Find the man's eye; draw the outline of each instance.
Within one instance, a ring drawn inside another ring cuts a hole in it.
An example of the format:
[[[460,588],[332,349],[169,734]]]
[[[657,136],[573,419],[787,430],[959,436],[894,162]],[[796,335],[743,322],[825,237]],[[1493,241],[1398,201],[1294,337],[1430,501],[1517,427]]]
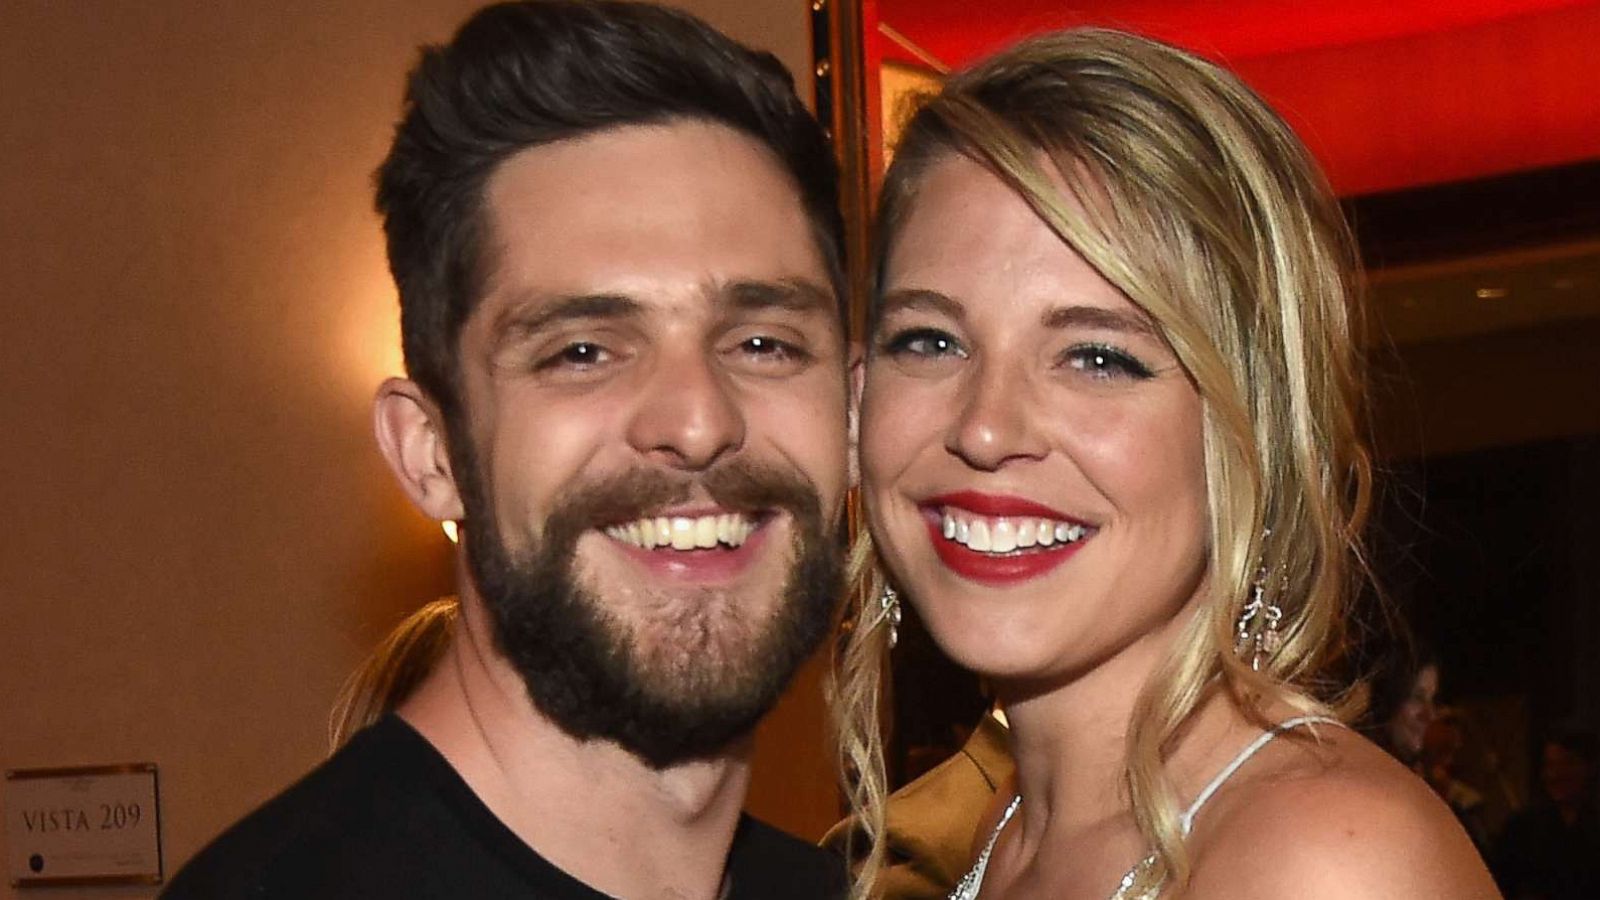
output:
[[[782,377],[805,371],[815,360],[815,356],[802,340],[776,337],[769,333],[752,333],[749,329],[732,335],[721,351],[723,363],[733,370],[761,377]]]
[[[939,358],[946,357],[967,358],[967,351],[954,337],[945,332],[929,328],[911,328],[892,334],[880,344],[881,352],[891,357],[912,358]]]
[[[748,337],[740,343],[739,347],[742,352],[750,356],[778,361],[800,360],[809,359],[809,354],[801,348],[787,341],[763,335]]]
[[[1121,349],[1105,344],[1083,344],[1068,349],[1063,356],[1063,361],[1066,366],[1098,380],[1114,380],[1126,378],[1142,380],[1152,377],[1153,373],[1150,369],[1134,357]]]
[[[599,344],[586,341],[578,341],[566,345],[556,352],[545,358],[536,367],[541,370],[547,370],[559,368],[568,368],[585,369],[610,360],[610,353]]]

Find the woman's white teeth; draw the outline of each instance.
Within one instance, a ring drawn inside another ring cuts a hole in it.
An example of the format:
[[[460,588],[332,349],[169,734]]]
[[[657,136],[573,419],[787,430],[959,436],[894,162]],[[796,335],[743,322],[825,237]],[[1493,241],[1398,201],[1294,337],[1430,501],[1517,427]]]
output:
[[[749,517],[742,514],[723,514],[711,516],[689,517],[650,517],[607,527],[604,533],[616,540],[646,549],[669,548],[675,550],[709,549],[721,545],[736,547],[742,545],[757,526]]]
[[[1017,526],[1016,539],[1016,547],[1021,548],[1027,548],[1037,545],[1038,521],[1033,519],[1025,519]]]
[[[1044,547],[1081,540],[1090,531],[1084,525],[1043,518],[1021,517],[984,518],[946,508],[941,513],[941,532],[946,539],[955,541],[974,551],[1001,554],[1037,546]]]
[[[969,523],[969,536],[965,544],[972,550],[989,551],[991,547],[991,537],[987,523],[980,520]]]

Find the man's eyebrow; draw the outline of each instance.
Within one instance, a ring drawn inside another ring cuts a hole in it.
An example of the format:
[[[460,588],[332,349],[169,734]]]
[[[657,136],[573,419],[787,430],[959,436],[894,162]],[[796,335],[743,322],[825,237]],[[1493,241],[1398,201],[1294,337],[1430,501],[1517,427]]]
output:
[[[802,279],[782,279],[775,281],[736,281],[723,286],[719,292],[724,305],[735,311],[758,311],[775,309],[806,313],[819,311],[832,314],[838,309],[838,300],[832,290]]]
[[[1045,328],[1058,329],[1073,327],[1084,327],[1135,334],[1154,335],[1156,331],[1145,316],[1096,306],[1074,305],[1049,309],[1041,316],[1041,323]]]
[[[965,310],[961,303],[940,292],[924,289],[901,289],[888,292],[882,297],[877,314],[880,318],[894,312],[905,310],[920,310],[938,313],[959,321],[965,319]]]
[[[629,318],[641,315],[643,308],[638,301],[625,296],[613,294],[580,294],[510,305],[496,320],[493,332],[493,340],[496,345],[545,331],[555,323],[582,319]]]

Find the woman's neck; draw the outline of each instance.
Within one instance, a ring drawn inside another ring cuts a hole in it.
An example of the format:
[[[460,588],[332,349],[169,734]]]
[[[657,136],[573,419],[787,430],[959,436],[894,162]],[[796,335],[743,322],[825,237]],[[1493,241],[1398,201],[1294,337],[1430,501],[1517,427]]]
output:
[[[1030,685],[998,685],[1011,728],[1013,750],[1017,765],[1017,790],[1026,799],[1021,811],[1030,833],[1047,821],[1055,825],[1086,823],[1102,820],[1127,807],[1123,776],[1127,760],[1126,735],[1140,689],[1147,679],[1148,669],[1118,658],[1067,682],[1043,689]]]
[[[1076,677],[1049,685],[997,684],[1010,724],[1017,767],[1017,790],[1024,798],[1022,813],[1026,831],[1041,833],[1044,827],[1086,828],[1132,814],[1126,776],[1129,759],[1128,737],[1140,696],[1154,674],[1170,655],[1175,634],[1155,634]],[[1242,712],[1226,690],[1208,690],[1175,735],[1167,743],[1163,765],[1181,803],[1187,803],[1229,758],[1261,729]]]

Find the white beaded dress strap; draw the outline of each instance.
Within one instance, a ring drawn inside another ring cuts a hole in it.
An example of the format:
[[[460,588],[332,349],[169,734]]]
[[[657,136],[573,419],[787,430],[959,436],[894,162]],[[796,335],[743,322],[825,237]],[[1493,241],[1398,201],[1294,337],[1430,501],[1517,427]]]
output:
[[[1342,727],[1342,723],[1336,719],[1325,716],[1310,715],[1286,719],[1260,735],[1247,746],[1204,787],[1196,798],[1180,817],[1182,833],[1187,837],[1192,827],[1193,820],[1203,806],[1225,782],[1229,780],[1243,765],[1277,736],[1301,726],[1312,724],[1329,724]]]
[[[1309,724],[1328,724],[1343,727],[1343,723],[1327,716],[1301,716],[1282,721],[1256,738],[1219,772],[1201,791],[1194,801],[1179,817],[1183,835],[1189,835],[1195,817],[1204,805],[1226,781],[1230,778],[1251,758],[1276,737],[1292,729]],[[1157,870],[1158,857],[1152,853],[1126,872],[1109,900],[1156,900],[1162,887],[1161,879],[1155,879],[1152,874]]]

